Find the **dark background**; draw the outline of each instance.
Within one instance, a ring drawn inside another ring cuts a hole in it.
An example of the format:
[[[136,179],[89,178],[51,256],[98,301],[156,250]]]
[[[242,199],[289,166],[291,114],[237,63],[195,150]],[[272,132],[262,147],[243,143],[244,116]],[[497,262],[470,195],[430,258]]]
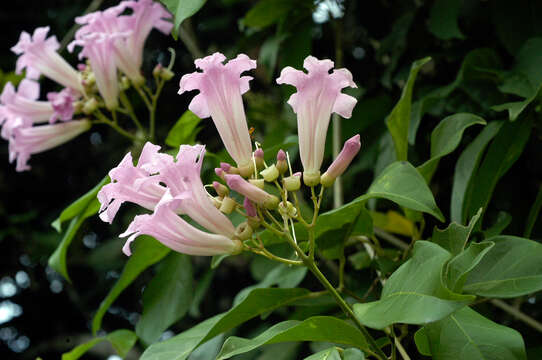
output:
[[[48,258],[60,240],[60,235],[49,226],[64,207],[98,183],[129,149],[130,144],[109,129],[98,126],[68,144],[31,158],[32,171],[17,173],[8,160],[7,142],[0,143],[0,259],[0,359],[55,359],[89,336],[92,315],[118,276],[126,259],[120,251],[123,242],[116,238],[136,212],[136,208],[123,209],[112,227],[94,217],[85,223],[69,250],[68,265],[73,284],[68,283],[46,266]],[[295,133],[295,117],[283,105],[289,90],[273,85],[282,66],[291,65],[299,68],[305,55],[312,54],[320,58],[336,58],[336,35],[339,30],[344,66],[352,71],[361,98],[352,118],[343,122],[343,139],[361,131],[363,150],[344,180],[346,201],[360,195],[372,181],[380,137],[386,132],[384,119],[398,99],[412,61],[430,55],[435,60],[422,70],[415,88],[415,99],[430,89],[453,81],[466,54],[474,48],[488,47],[497,51],[505,68],[510,68],[515,53],[527,38],[542,35],[537,2],[514,1],[514,11],[532,14],[532,19],[511,23],[517,38],[513,38],[502,22],[502,13],[509,13],[513,22],[519,16],[509,12],[504,1],[470,1],[462,9],[460,24],[465,39],[440,40],[428,31],[427,21],[433,1],[345,1],[345,16],[316,24],[311,13],[314,7],[302,5],[284,26],[290,35],[280,48],[276,67],[262,66],[256,71],[250,92],[245,97],[249,126],[255,126],[255,137],[270,146]],[[256,59],[263,45],[277,30],[274,25],[258,32],[242,26],[239,21],[257,1],[210,0],[189,22],[201,52],[206,55],[218,50],[231,57],[241,51]],[[60,41],[72,26],[74,17],[86,10],[89,1],[3,1],[0,5],[0,20],[3,30],[0,57],[0,68],[6,75],[14,70],[16,57],[9,50],[17,41],[21,31],[47,25]],[[541,184],[540,131],[537,123],[520,159],[499,183],[488,211],[489,224],[501,210],[512,214],[513,220],[505,233],[521,235],[527,214]],[[143,72],[149,75],[157,62],[168,63],[168,46],[176,50],[175,77],[164,89],[158,113],[158,139],[164,139],[168,130],[187,108],[191,95],[177,96],[178,80],[185,73],[194,71],[193,58],[181,42],[153,31],[147,45]],[[466,91],[458,91],[443,106],[424,117],[418,133],[416,146],[410,149],[409,156],[416,166],[428,156],[430,131],[445,116],[458,111],[472,111],[490,120],[502,118],[503,114],[488,110]],[[235,293],[254,282],[247,269],[247,259],[241,258],[221,266],[209,297],[203,304],[202,319],[228,309]],[[104,329],[132,328],[141,310],[141,289],[152,276],[152,271],[147,271],[120,296],[104,319]],[[453,169],[459,151],[443,159],[435,177],[433,190],[439,207],[448,215]],[[521,331],[529,348],[539,346],[539,334],[494,309],[491,318]],[[214,152],[219,152],[221,146],[215,130],[208,118],[197,139]],[[533,297],[521,308],[531,316],[542,318],[539,306],[529,305]],[[398,21],[408,12],[416,12],[410,27],[402,27]],[[197,258],[193,261],[199,274],[208,266],[208,259]],[[176,332],[200,320],[188,318],[174,327]],[[469,130],[463,138],[463,147],[475,136],[478,130]],[[42,82],[43,93],[57,88],[45,78]],[[88,354],[87,359],[107,359],[105,353]],[[75,64],[75,57],[63,50],[62,54]],[[540,238],[540,226],[536,226],[532,238]],[[113,1],[103,1],[102,8],[117,4]],[[325,208],[331,207],[331,199],[326,198]],[[392,35],[404,31],[404,39]],[[411,343],[409,353],[418,354]],[[2,74],[2,85],[9,76]],[[138,103],[140,114],[146,110]],[[430,230],[435,224],[430,222],[426,228]]]

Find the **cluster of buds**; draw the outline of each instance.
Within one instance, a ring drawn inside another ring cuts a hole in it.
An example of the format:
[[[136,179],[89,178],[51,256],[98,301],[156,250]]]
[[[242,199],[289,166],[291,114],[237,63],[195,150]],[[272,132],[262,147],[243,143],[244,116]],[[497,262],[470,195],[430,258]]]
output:
[[[342,88],[355,85],[349,70],[339,69],[329,73],[334,66],[330,60],[318,60],[310,55],[303,63],[309,74],[287,67],[276,82],[295,85],[298,90],[288,101],[298,116],[300,156],[304,172],[294,172],[287,152],[279,150],[273,163],[269,164],[265,161],[264,152],[257,144],[254,151],[248,129],[242,96],[249,88],[250,76],[242,76],[243,72],[256,67],[256,62],[243,54],[224,64],[225,56],[219,53],[195,61],[196,67],[202,70],[181,77],[179,94],[192,90],[201,91],[190,103],[189,109],[201,118],[211,117],[226,149],[236,164],[222,163],[214,170],[218,180],[205,186],[199,176],[204,155],[204,145],[181,145],[176,161],[169,155],[158,152],[159,147],[150,143],[146,144],[135,167],[130,154],[110,173],[112,183],[104,187],[97,196],[102,204],[101,215],[103,220],[111,222],[121,203],[128,200],[150,210],[154,214],[136,216],[123,236],[130,236],[123,252],[130,254],[129,244],[140,234],[150,235],[176,251],[196,255],[234,254],[246,250],[269,255],[259,238],[259,230],[268,229],[281,233],[296,220],[311,227],[316,219],[324,188],[330,186],[346,169],[360,149],[360,138],[358,134],[346,142],[342,151],[325,172],[320,177],[320,168],[323,161],[326,134],[332,111],[349,118],[356,102],[355,98],[341,93]],[[297,194],[303,183],[310,188],[314,202],[313,222],[305,222],[300,210]],[[235,211],[241,213],[246,219],[235,227],[227,216]],[[203,231],[189,224],[180,215],[186,215],[208,231]],[[320,186],[320,194],[317,200],[315,195],[315,186]],[[214,195],[207,192],[212,187]]]
[[[76,23],[82,25],[75,35],[75,40],[67,47],[72,52],[77,45],[82,48],[78,58],[87,58],[74,69],[58,52],[60,45],[55,36],[48,36],[49,27],[36,28],[32,35],[22,31],[18,43],[10,49],[17,55],[16,71],[19,75],[25,69],[25,77],[17,88],[11,83],[7,83],[0,97],[0,116],[1,136],[9,142],[9,154],[10,162],[17,160],[16,171],[29,170],[28,160],[31,155],[61,145],[91,128],[93,115],[97,117],[101,106],[113,111],[119,107],[119,91],[124,90],[131,85],[139,86],[145,82],[140,70],[143,57],[143,46],[153,27],[168,35],[173,25],[169,20],[173,17],[163,6],[152,0],[128,0],[108,9],[91,13],[75,19]],[[47,101],[40,101],[40,86],[37,80],[41,74],[63,87],[61,91],[46,93]],[[168,68],[160,72],[160,78],[172,77]]]

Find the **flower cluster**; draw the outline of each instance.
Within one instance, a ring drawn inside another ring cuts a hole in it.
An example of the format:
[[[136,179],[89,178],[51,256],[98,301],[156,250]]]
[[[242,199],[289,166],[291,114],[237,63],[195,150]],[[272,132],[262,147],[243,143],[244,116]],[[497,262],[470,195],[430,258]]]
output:
[[[123,83],[119,77],[119,71],[127,78],[127,82],[140,87],[145,81],[141,73],[144,43],[151,30],[155,28],[164,33],[169,33],[173,25],[167,20],[172,17],[163,6],[151,0],[129,0],[109,9],[88,14],[82,17],[76,18],[76,22],[82,25],[75,35],[75,39],[68,47],[71,52],[77,46],[83,47],[78,58],[87,58],[87,64],[81,63],[75,69],[58,53],[60,45],[55,36],[48,36],[49,27],[38,27],[31,36],[28,32],[21,32],[19,42],[10,49],[17,55],[16,71],[19,75],[25,69],[25,77],[16,88],[12,83],[7,83],[0,97],[0,116],[1,136],[9,142],[9,161],[17,161],[16,171],[22,171],[31,169],[27,162],[31,155],[53,148],[70,140],[89,129],[93,122],[92,117],[111,126],[116,126],[115,121],[107,121],[99,111],[101,106],[111,110],[117,109],[119,102],[119,84]],[[60,91],[46,93],[46,101],[40,99],[40,86],[37,80],[41,74],[63,87]],[[83,118],[73,119],[81,114]],[[48,121],[48,125],[39,125]]]
[[[311,56],[306,58],[304,65],[308,73],[288,67],[283,70],[276,83],[296,85],[298,91],[289,99],[289,103],[297,114],[300,151],[303,173],[292,171],[287,153],[281,150],[276,154],[276,162],[267,165],[262,148],[253,150],[241,95],[249,90],[250,76],[242,76],[243,72],[256,67],[256,62],[243,54],[224,64],[225,56],[219,52],[195,61],[196,67],[202,70],[182,76],[178,94],[199,89],[188,108],[202,118],[211,117],[226,148],[236,164],[221,163],[214,173],[221,179],[208,186],[203,185],[200,175],[205,149],[202,145],[181,145],[176,159],[159,151],[159,147],[149,142],[145,146],[135,166],[130,153],[110,173],[112,182],[102,188],[98,195],[101,206],[101,218],[110,223],[124,201],[135,203],[153,212],[150,214],[136,216],[122,237],[129,237],[124,248],[126,254],[130,255],[130,243],[141,234],[150,235],[175,251],[196,255],[232,254],[243,250],[266,251],[250,248],[254,236],[258,236],[256,230],[261,226],[272,229],[281,224],[272,214],[276,209],[286,225],[292,219],[308,224],[301,215],[295,194],[301,187],[301,180],[314,191],[315,186],[321,185],[320,199],[315,206],[315,217],[323,189],[332,185],[336,178],[343,173],[360,149],[360,138],[357,134],[346,142],[342,151],[325,172],[320,176],[327,130],[332,111],[348,119],[356,102],[355,98],[341,93],[341,89],[348,86],[355,87],[350,72],[344,68],[328,73],[333,67],[331,60],[319,60]],[[246,221],[235,227],[226,215],[236,210],[246,217]],[[280,191],[280,198],[269,191],[268,186],[274,186]],[[186,215],[206,231],[191,224],[180,215]],[[289,201],[288,192],[294,193],[296,207]],[[212,187],[217,194],[213,196],[206,189]]]

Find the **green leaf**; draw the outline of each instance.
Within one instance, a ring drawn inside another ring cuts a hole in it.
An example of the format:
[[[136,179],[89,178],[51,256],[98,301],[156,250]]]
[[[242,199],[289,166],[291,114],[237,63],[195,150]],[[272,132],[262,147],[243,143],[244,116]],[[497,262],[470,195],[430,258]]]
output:
[[[137,341],[137,337],[133,331],[122,329],[121,330],[117,330],[103,337],[95,338],[86,343],[77,346],[69,352],[62,355],[62,360],[76,360],[78,359],[94,346],[103,341],[109,341],[120,357],[124,358]]]
[[[194,15],[205,4],[206,0],[160,0],[174,16],[174,26],[173,30],[175,34],[179,28],[179,27],[184,20]]]
[[[148,344],[155,342],[166,329],[184,316],[187,312],[192,301],[193,286],[192,285],[192,267],[190,257],[186,255],[172,252],[163,261],[158,272],[151,282],[147,285],[143,294],[143,313],[136,326],[136,332],[139,338]]]
[[[67,281],[71,282],[68,272],[66,258],[68,249],[74,237],[85,220],[89,217],[97,213],[100,207],[99,201],[94,197],[79,214],[72,218],[70,224],[58,246],[48,260],[48,265],[63,276]]]
[[[214,274],[213,270],[210,269],[205,272],[205,274],[198,279],[196,283],[197,284],[193,295],[192,302],[189,309],[189,315],[195,318],[199,317],[201,315],[200,310],[200,305],[204,298],[212,282]]]
[[[61,232],[61,226],[63,222],[70,220],[77,216],[86,211],[92,201],[96,199],[97,194],[101,188],[105,185],[110,182],[109,176],[107,176],[92,189],[71,204],[65,209],[61,213],[59,217],[50,225],[59,232]]]
[[[458,223],[465,223],[467,218],[467,210],[469,199],[467,192],[472,183],[486,147],[499,131],[504,122],[500,121],[491,121],[480,133],[465,149],[460,156],[455,167],[453,184],[450,209],[451,211],[451,220]]]
[[[444,221],[444,217],[438,208],[431,192],[424,179],[416,169],[409,162],[400,161],[391,164],[383,170],[381,174],[374,180],[367,193],[358,198],[364,201],[373,198],[383,198],[394,202],[401,206],[405,207],[412,210],[421,211],[432,215],[441,221]]]
[[[304,358],[304,360],[341,360],[341,357],[336,347],[331,347],[331,348],[320,351],[308,357]]]
[[[288,14],[295,5],[295,2],[288,0],[260,0],[255,6],[251,8],[245,16],[243,21],[246,26],[257,28],[264,28],[277,22],[288,15]]]
[[[510,168],[516,161],[522,153],[531,133],[533,118],[527,117],[512,123],[508,122],[504,124],[490,146],[484,159],[475,177],[470,195],[471,197],[468,206],[468,216],[471,216],[481,208],[486,209],[492,196],[494,190],[499,180]]]
[[[461,293],[464,284],[468,275],[483,258],[494,245],[494,243],[489,241],[485,241],[480,243],[472,243],[467,249],[456,256],[446,265],[446,269],[443,275],[443,278],[448,288],[452,291],[457,293]]]
[[[191,111],[187,110],[179,119],[169,132],[166,138],[165,143],[170,146],[174,148],[178,148],[182,144],[193,144],[197,135],[199,131],[198,124],[200,123],[201,119]]]
[[[485,125],[486,124],[485,120],[478,116],[467,113],[459,113],[447,117],[444,119],[436,126],[431,135],[431,142],[430,159],[417,168],[429,184],[433,175],[437,168],[440,158],[453,152],[458,146],[465,130],[472,125],[479,124]]]
[[[446,229],[442,230],[435,227],[432,236],[432,241],[453,254],[456,255],[463,251],[466,245],[472,231],[480,217],[483,209],[479,209],[478,213],[474,216],[472,218],[468,226],[460,225],[454,222],[449,225]]]
[[[537,196],[529,212],[524,233],[523,236],[528,239],[531,235],[532,230],[535,224],[537,219],[539,218],[539,214],[542,207],[542,185],[541,185],[538,192]]]
[[[427,336],[427,335],[425,327],[421,327],[414,335],[414,340],[417,348],[420,353],[421,354],[425,356],[431,356],[431,352],[429,340]]]
[[[542,248],[542,244],[531,240],[512,236],[497,236],[486,240],[496,243],[494,247],[487,253],[467,278],[464,288],[464,292],[486,297],[493,297],[502,298],[515,297],[531,293],[542,289]]]
[[[310,293],[307,289],[289,289],[270,288],[266,289],[253,289],[244,300],[226,312],[215,316],[202,322],[188,330],[173,337],[163,342],[151,345],[142,355],[141,360],[185,360],[191,352],[200,345],[219,334],[233,328],[258,315],[266,313],[280,307],[285,306],[303,298],[307,298]]]
[[[493,360],[527,360],[522,336],[516,330],[497,324],[477,313],[469,307],[465,307],[444,319],[425,326],[425,332],[429,340],[432,355],[434,360],[478,360],[482,359]]]
[[[464,37],[459,28],[458,23],[459,15],[463,2],[462,0],[436,0],[431,9],[428,21],[428,25],[430,32],[434,34],[438,39],[447,40],[455,38],[459,39],[463,39]]]
[[[509,213],[502,211],[498,211],[497,218],[493,224],[488,228],[482,232],[484,238],[490,238],[501,234],[508,226],[512,222],[512,217]]]
[[[171,250],[156,240],[148,236],[139,236],[132,245],[133,249],[133,253],[126,263],[120,277],[115,284],[106,297],[101,303],[92,321],[92,331],[94,335],[100,329],[103,317],[111,305],[127,286],[129,286],[142,271],[164,258]]]
[[[275,325],[253,339],[246,339],[233,336],[229,338],[225,341],[219,354],[217,360],[227,359],[235,355],[245,353],[266,344],[296,341],[324,341],[354,346],[364,349],[369,348],[363,335],[358,329],[344,321],[334,317],[324,316],[316,316],[300,322],[295,320],[285,321]]]
[[[342,356],[343,360],[363,360],[365,359],[365,355],[362,351],[355,348],[348,348],[343,351]]]
[[[403,89],[401,97],[386,120],[386,124],[394,142],[397,160],[407,160],[408,144],[408,136],[411,113],[411,107],[413,88],[417,75],[422,66],[432,59],[428,57],[426,58],[415,61],[412,65],[408,79]]]
[[[394,323],[425,324],[441,319],[445,317],[474,300],[475,296],[467,296],[452,293],[442,285],[441,274],[444,266],[451,257],[450,253],[437,245],[426,241],[417,241],[415,244],[413,257],[396,270],[385,283],[380,301],[365,303],[354,304],[354,312],[362,324],[373,328],[382,329]]]

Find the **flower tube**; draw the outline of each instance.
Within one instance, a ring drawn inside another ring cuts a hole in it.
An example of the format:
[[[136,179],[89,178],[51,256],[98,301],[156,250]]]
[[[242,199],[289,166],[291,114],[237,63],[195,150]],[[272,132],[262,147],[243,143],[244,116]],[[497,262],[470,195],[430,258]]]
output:
[[[7,140],[11,136],[12,130],[16,123],[20,126],[28,127],[35,123],[45,122],[51,119],[55,113],[53,106],[50,102],[42,101],[36,101],[39,97],[40,86],[38,82],[28,79],[23,79],[20,83],[16,91],[11,82],[7,82],[0,97],[0,125],[3,125],[1,136]]]
[[[131,256],[130,244],[139,236],[144,234],[152,236],[165,245],[175,251],[191,255],[211,256],[222,254],[232,254],[240,252],[242,248],[242,243],[238,240],[234,240],[223,235],[208,233],[198,229],[189,224],[176,214],[176,209],[182,207],[182,203],[186,200],[185,195],[181,195],[173,197],[168,190],[156,207],[153,215],[142,215],[136,216],[125,232],[119,237],[129,237],[124,246],[123,251],[126,255]]]
[[[297,116],[300,157],[304,168],[303,179],[307,186],[316,186],[319,182],[321,165],[323,160],[326,136],[331,113],[335,112],[345,118],[349,118],[357,100],[351,96],[341,93],[341,89],[348,87],[356,87],[351,74],[347,69],[336,69],[330,75],[329,70],[333,68],[334,64],[331,60],[319,60],[312,56],[305,58],[304,66],[308,73],[287,67],[282,70],[280,77],[276,80],[278,84],[289,84],[297,87],[297,92],[290,97],[288,101]]]
[[[165,183],[173,196],[179,196],[185,193],[190,195],[180,203],[180,207],[176,210],[182,214],[186,214],[203,227],[215,233],[229,237],[233,237],[235,230],[234,226],[228,218],[215,207],[201,180],[200,173],[205,151],[204,145],[181,145],[177,157],[177,161],[173,161],[172,157],[160,159],[155,166],[155,170],[160,173],[151,177],[147,181],[160,182]]]
[[[241,54],[224,65],[225,56],[219,52],[195,61],[196,67],[204,71],[184,75],[180,81],[179,94],[193,90],[200,90],[199,94],[195,96],[188,108],[201,118],[211,117],[228,152],[237,164],[241,175],[248,176],[253,172],[252,153],[252,147],[241,95],[249,90],[249,81],[253,78],[249,76],[240,76],[243,72],[256,67],[256,61],[252,60],[245,54]]]
[[[133,161],[131,153],[126,154],[120,164],[109,172],[110,177],[112,182],[104,186],[98,193],[97,197],[101,204],[99,217],[106,222],[111,223],[123,202],[132,202],[150,210],[154,209],[166,191],[165,187],[157,183],[140,181],[147,178],[151,175],[150,171],[143,169],[144,165],[148,167],[154,160],[158,154],[160,147],[147,141],[139,158],[137,166],[133,166]]]
[[[9,145],[9,160],[12,162],[17,159],[16,171],[24,171],[30,169],[27,163],[31,155],[45,151],[65,143],[91,128],[91,122],[88,120],[80,120],[78,121],[71,121],[59,124],[28,127],[14,127],[12,135]]]
[[[359,133],[353,137],[347,140],[344,145],[343,148],[337,157],[322,176],[321,179],[321,184],[326,187],[328,187],[332,185],[337,177],[341,176],[346,170],[355,156],[356,156],[359,151],[361,147],[360,137]]]
[[[40,27],[35,30],[32,36],[28,33],[23,31],[20,36],[19,42],[10,49],[19,56],[16,65],[16,72],[20,74],[25,67],[28,78],[36,79],[42,74],[58,83],[77,91],[83,94],[83,88],[81,83],[81,79],[77,71],[56,52],[60,46],[55,36],[46,37],[50,27]]]
[[[227,183],[230,188],[243,195],[250,200],[267,208],[273,209],[277,207],[279,201],[277,197],[268,193],[254,185],[243,179],[240,175],[232,174],[226,174],[225,177]]]

